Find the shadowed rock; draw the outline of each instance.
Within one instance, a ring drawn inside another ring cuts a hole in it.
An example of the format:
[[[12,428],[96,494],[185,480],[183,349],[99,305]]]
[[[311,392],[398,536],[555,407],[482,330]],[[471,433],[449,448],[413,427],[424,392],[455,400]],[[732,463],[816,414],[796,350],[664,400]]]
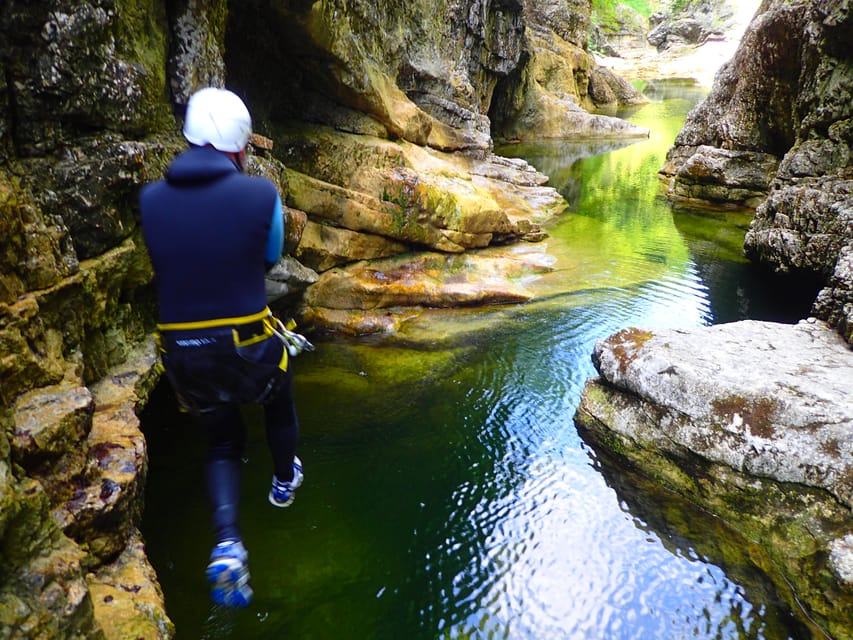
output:
[[[719,71],[710,96],[690,113],[660,173],[670,178],[668,195],[676,202],[728,203],[756,207],[756,218],[743,243],[748,256],[780,272],[794,272],[812,277],[824,284],[811,313],[828,321],[853,345],[853,287],[848,260],[853,244],[851,185],[853,110],[850,99],[853,76],[849,39],[853,18],[849,0],[836,0],[820,3],[767,0],[751,23],[733,59]]]

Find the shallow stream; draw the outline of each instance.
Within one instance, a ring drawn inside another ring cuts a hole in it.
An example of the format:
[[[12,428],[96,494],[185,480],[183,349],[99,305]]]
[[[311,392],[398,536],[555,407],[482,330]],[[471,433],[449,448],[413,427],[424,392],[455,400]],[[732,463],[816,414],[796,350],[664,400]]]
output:
[[[499,149],[503,155],[521,155],[546,174],[571,204],[571,211],[548,227],[548,240],[516,248],[545,255],[554,269],[537,281],[535,302],[478,312],[434,314],[413,324],[402,342],[387,345],[375,340],[321,342],[316,352],[300,356],[295,363],[305,481],[293,506],[282,511],[268,505],[269,461],[257,412],[246,412],[252,425],[243,481],[242,521],[256,598],[247,610],[223,610],[210,606],[204,569],[212,541],[203,481],[204,438],[175,412],[167,388],[160,388],[143,419],[151,458],[143,532],[180,640],[200,638],[335,640],[443,638],[571,639],[724,638],[809,638],[774,592],[768,580],[742,556],[741,543],[722,524],[624,471],[604,463],[580,440],[572,421],[585,380],[595,372],[589,357],[595,341],[625,326],[695,326],[752,318],[792,321],[807,314],[809,297],[778,296],[742,256],[742,239],[751,216],[742,212],[675,212],[662,197],[657,173],[689,109],[703,96],[699,90],[658,91],[652,102],[624,116],[652,130],[649,139],[628,143],[567,143]]]

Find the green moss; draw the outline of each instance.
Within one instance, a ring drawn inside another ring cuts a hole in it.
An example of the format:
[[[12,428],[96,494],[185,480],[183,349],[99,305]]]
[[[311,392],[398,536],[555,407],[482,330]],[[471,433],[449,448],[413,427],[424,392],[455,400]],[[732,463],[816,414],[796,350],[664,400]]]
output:
[[[47,548],[60,537],[60,533],[49,512],[49,503],[46,495],[37,481],[27,478],[16,484],[10,476],[5,477],[6,484],[3,494],[6,498],[2,504],[2,528],[3,534],[0,540],[0,562],[10,574],[27,563],[43,549]]]
[[[592,0],[591,5],[592,12],[591,16],[593,24],[605,28],[618,26],[617,21],[617,7],[621,5],[629,7],[646,18],[659,9],[661,4],[658,0]]]
[[[169,106],[171,101],[170,92],[166,75],[169,43],[168,36],[170,31],[164,3],[151,0],[121,0],[115,4],[118,17],[115,23],[116,48],[120,58],[134,65],[139,72],[138,82],[142,92],[142,98],[134,115],[134,128],[147,133],[165,131],[174,128],[174,119]],[[221,20],[224,33],[224,15]]]

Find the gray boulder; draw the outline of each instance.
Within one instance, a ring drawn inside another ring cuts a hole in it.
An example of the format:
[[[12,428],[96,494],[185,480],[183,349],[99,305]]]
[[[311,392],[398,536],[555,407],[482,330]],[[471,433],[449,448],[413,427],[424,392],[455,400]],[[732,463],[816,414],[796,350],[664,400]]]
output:
[[[655,14],[650,20],[653,27],[646,40],[660,51],[679,46],[701,44],[711,38],[724,36],[725,32],[731,28],[735,12],[731,2],[713,2],[709,0],[690,0],[683,8],[670,14],[664,13]]]
[[[682,330],[625,329],[596,344],[592,358],[600,376],[587,382],[575,420],[581,434],[595,447],[628,462],[665,487],[680,494],[721,519],[745,539],[761,541],[768,558],[765,570],[795,611],[802,610],[833,638],[852,638],[849,614],[853,603],[853,546],[849,543],[853,532],[853,351],[825,322],[812,319],[792,325],[750,321]]]

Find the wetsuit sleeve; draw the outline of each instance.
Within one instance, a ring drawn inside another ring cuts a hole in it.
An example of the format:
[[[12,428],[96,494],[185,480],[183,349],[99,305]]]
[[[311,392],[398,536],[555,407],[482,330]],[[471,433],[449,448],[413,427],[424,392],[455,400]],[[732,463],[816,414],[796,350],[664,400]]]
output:
[[[265,262],[268,270],[272,268],[281,256],[283,250],[284,228],[282,203],[279,195],[277,194],[272,217],[265,254]]]

